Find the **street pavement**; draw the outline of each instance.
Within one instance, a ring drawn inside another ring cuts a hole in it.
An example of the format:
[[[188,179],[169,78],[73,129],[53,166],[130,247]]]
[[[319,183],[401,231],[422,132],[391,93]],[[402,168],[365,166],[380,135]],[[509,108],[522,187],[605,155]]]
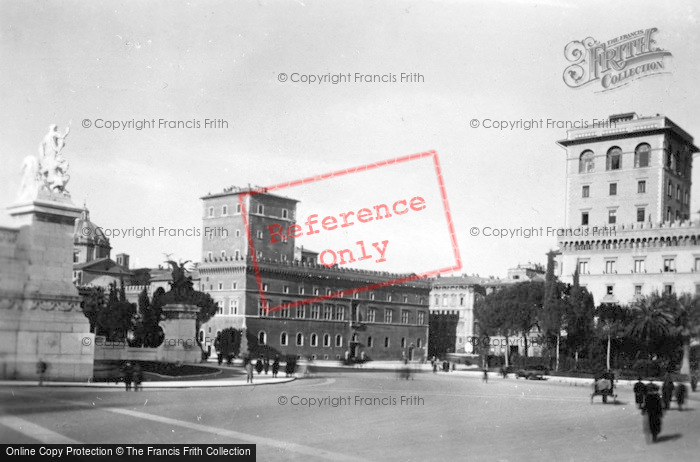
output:
[[[257,443],[258,460],[394,460],[401,461],[456,460],[518,461],[533,458],[555,461],[621,460],[697,460],[700,453],[700,393],[691,393],[685,411],[669,410],[664,417],[660,443],[646,445],[642,432],[642,420],[629,387],[619,386],[619,404],[602,404],[599,397],[590,403],[590,387],[550,381],[530,381],[490,377],[486,384],[477,373],[414,373],[408,381],[395,372],[359,370],[340,372],[318,368],[308,377],[282,383],[227,387],[150,388],[128,393],[121,387],[40,387],[17,384],[0,386],[0,440],[4,443],[178,444]]]

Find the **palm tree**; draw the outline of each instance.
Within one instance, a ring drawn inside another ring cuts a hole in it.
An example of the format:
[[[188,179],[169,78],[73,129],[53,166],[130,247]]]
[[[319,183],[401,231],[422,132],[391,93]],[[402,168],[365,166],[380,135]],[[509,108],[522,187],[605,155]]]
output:
[[[675,332],[681,337],[683,348],[683,358],[681,364],[681,374],[690,374],[690,365],[689,361],[690,353],[690,342],[692,338],[700,335],[700,297],[687,294],[682,294],[678,299],[678,304],[675,319]]]
[[[673,314],[677,309],[678,301],[674,295],[667,295],[661,296],[657,291],[648,296],[640,298],[631,306],[632,318],[627,330],[627,335],[642,339],[646,347],[650,360],[654,342],[659,339],[670,336],[674,331],[674,318]]]

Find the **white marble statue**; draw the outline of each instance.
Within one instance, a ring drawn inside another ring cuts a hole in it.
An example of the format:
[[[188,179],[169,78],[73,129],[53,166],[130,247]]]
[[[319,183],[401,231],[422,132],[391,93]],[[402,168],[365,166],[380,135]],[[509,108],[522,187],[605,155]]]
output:
[[[68,171],[69,165],[61,152],[65,145],[65,139],[71,130],[68,126],[64,134],[59,133],[57,125],[52,124],[39,146],[39,157],[27,156],[23,161],[23,177],[19,195],[19,199],[35,199],[40,190],[45,189],[52,193],[60,194],[65,196],[69,195],[66,186],[70,178]]]

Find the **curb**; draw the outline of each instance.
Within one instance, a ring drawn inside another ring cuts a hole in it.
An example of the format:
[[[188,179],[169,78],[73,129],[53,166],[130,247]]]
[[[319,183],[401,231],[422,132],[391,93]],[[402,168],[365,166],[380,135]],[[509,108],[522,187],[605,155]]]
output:
[[[206,388],[229,387],[245,386],[272,385],[282,383],[287,383],[296,380],[298,377],[283,377],[285,378],[267,379],[252,383],[248,383],[238,380],[220,380],[177,381],[145,382],[141,384],[141,389],[195,388]],[[41,387],[74,387],[91,388],[118,389],[125,390],[125,384],[97,382],[44,382]],[[6,381],[0,381],[0,387],[40,387],[38,381]]]

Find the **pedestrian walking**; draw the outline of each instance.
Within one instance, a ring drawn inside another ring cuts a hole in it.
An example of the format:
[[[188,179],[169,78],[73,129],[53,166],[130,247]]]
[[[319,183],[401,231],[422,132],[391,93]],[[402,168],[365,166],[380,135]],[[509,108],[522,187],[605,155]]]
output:
[[[695,392],[697,388],[698,376],[698,371],[695,371],[695,372],[691,374],[691,388],[693,392]]]
[[[45,377],[46,372],[48,368],[47,364],[43,359],[39,359],[37,363],[37,372],[39,376],[39,381],[38,385],[43,387],[43,384]]]
[[[267,356],[264,360],[264,364],[263,365],[264,369],[264,373],[267,375],[269,371],[270,367],[270,364],[269,359]]]
[[[482,381],[486,383],[488,382],[488,371],[485,367],[483,371],[483,376]]]
[[[246,357],[244,360],[244,367],[246,371],[246,383],[253,383],[253,366],[252,361],[250,358]]]
[[[670,375],[667,375],[664,382],[662,386],[662,394],[663,406],[665,410],[670,409],[670,403],[672,399],[674,389],[674,385],[670,378]]]
[[[258,375],[263,371],[263,357],[261,356],[257,359],[256,363],[255,368]]]
[[[286,377],[290,377],[294,374],[296,367],[296,362],[295,358],[287,357],[285,368]]]
[[[656,442],[661,429],[661,423],[663,411],[663,407],[661,398],[658,393],[658,386],[650,382],[646,385],[647,393],[642,407],[643,423],[643,430],[647,443]]]
[[[642,381],[641,377],[639,377],[638,382],[634,384],[633,390],[635,397],[635,403],[637,404],[638,410],[642,408],[647,391],[646,386]]]
[[[273,378],[276,378],[279,370],[280,365],[279,360],[279,356],[276,356],[273,362],[272,367],[272,374]]]
[[[134,391],[137,392],[142,389],[143,374],[140,365],[136,362],[133,367],[133,375]]]
[[[124,366],[123,375],[125,386],[125,391],[130,391],[132,386],[133,375],[133,371],[131,363],[127,361]]]
[[[685,401],[687,394],[687,387],[684,382],[679,382],[676,386],[675,388],[676,392],[676,400],[678,404],[678,407],[679,411],[682,411],[683,405]]]

